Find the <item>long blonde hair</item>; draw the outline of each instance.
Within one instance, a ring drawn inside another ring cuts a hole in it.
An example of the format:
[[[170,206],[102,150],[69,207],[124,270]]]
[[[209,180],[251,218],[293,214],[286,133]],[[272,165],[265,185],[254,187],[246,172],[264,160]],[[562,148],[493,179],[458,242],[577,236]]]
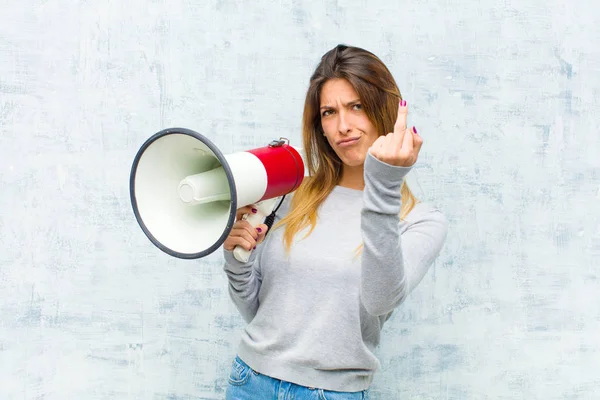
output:
[[[286,250],[290,250],[295,234],[307,227],[311,227],[305,237],[311,234],[316,225],[319,207],[339,182],[342,176],[343,164],[324,136],[320,116],[320,95],[323,84],[330,79],[340,78],[348,81],[359,95],[365,113],[380,135],[393,131],[401,95],[392,75],[383,62],[371,52],[361,48],[339,45],[323,55],[311,78],[305,101],[302,124],[302,137],[309,176],[304,179],[300,187],[294,192],[287,215],[278,222],[273,229],[284,227],[283,239]],[[399,218],[404,218],[418,201],[404,181],[401,187],[402,206]]]

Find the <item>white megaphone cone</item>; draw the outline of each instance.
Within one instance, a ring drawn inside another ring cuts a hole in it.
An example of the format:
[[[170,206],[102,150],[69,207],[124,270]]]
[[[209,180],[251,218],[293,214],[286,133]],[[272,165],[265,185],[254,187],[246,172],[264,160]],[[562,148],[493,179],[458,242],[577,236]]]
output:
[[[179,258],[192,259],[203,257],[215,251],[227,238],[235,221],[236,209],[255,203],[259,212],[245,217],[253,226],[262,223],[275,207],[278,198],[294,191],[302,182],[306,170],[300,152],[282,140],[275,140],[265,147],[224,155],[207,138],[189,129],[173,128],[156,133],[141,146],[133,162],[130,178],[130,194],[133,210],[140,227],[153,244],[166,253]],[[234,249],[234,257],[243,262],[248,260],[250,253],[239,246]]]

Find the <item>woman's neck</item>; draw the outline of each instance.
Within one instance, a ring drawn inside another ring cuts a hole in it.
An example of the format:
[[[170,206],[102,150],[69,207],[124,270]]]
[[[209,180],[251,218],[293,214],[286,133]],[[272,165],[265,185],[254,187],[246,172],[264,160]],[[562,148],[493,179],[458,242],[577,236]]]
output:
[[[344,187],[357,190],[364,190],[365,183],[364,180],[364,164],[356,167],[350,167],[345,165],[343,171],[342,176],[338,185]]]

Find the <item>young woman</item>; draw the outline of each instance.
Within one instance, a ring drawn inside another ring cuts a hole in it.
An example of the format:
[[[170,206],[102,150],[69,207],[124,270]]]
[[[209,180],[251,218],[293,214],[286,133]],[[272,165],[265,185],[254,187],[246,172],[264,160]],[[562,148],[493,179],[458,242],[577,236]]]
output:
[[[224,244],[225,270],[228,277],[230,296],[247,323],[229,379],[226,399],[365,399],[379,363],[374,355],[383,325],[395,309],[418,284],[439,253],[446,238],[447,222],[443,214],[432,206],[418,201],[403,180],[416,161],[423,142],[415,127],[407,128],[407,107],[390,72],[378,57],[364,49],[339,45],[324,55],[311,78],[303,113],[303,143],[310,175],[279,210],[275,224],[266,238],[267,226],[253,227],[239,216],[253,212],[251,206],[239,209],[237,222]],[[248,263],[240,263],[233,257],[232,250],[237,245],[254,250]]]

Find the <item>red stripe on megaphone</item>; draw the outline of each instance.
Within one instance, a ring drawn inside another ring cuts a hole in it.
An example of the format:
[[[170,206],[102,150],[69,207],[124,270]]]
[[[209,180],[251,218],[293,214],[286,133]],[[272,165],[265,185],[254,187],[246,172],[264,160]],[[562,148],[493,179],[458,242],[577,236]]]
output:
[[[247,151],[253,154],[260,160],[264,167],[267,175],[267,188],[264,195],[261,200],[277,197],[281,196],[296,190],[303,180],[305,168],[302,158],[298,151],[291,146],[285,144],[274,147],[270,146],[249,150]]]

